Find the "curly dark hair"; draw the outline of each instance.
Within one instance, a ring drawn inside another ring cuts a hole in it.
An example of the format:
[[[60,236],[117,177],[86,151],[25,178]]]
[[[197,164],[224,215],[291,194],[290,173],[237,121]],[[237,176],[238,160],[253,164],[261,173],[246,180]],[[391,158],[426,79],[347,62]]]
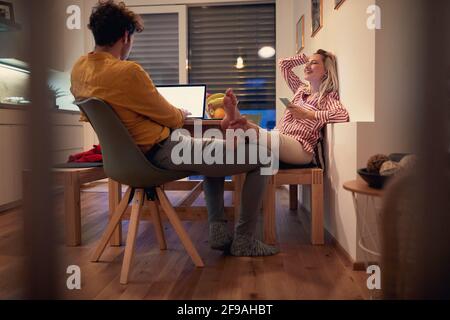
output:
[[[120,38],[124,36],[125,32],[128,32],[130,36],[136,32],[142,32],[144,28],[142,18],[127,8],[124,2],[115,3],[115,0],[100,0],[93,9],[90,18],[88,28],[92,31],[96,45],[103,46],[113,46]]]

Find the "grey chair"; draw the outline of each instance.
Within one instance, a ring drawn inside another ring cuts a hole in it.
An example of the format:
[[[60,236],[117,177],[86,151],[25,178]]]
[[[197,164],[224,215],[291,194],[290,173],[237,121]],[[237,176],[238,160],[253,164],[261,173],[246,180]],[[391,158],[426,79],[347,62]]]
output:
[[[116,228],[120,222],[130,202],[132,207],[120,279],[120,283],[124,284],[128,283],[132,262],[139,221],[144,202],[148,200],[148,206],[150,210],[158,241],[162,250],[167,249],[158,206],[160,205],[194,263],[198,267],[204,267],[203,262],[170,202],[161,186],[165,183],[181,179],[191,175],[191,172],[168,171],[155,167],[145,156],[134,142],[129,133],[112,108],[102,100],[95,98],[91,98],[76,103],[86,116],[97,134],[102,148],[103,164],[106,176],[122,184],[129,186],[126,192],[113,215],[92,257],[92,262],[98,262]]]

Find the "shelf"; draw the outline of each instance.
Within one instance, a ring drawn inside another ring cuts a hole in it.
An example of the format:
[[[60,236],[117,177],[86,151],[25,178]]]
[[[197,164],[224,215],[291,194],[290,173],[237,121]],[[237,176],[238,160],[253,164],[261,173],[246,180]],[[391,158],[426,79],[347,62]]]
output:
[[[8,32],[17,31],[21,30],[21,25],[10,21],[7,19],[0,17],[0,32]]]

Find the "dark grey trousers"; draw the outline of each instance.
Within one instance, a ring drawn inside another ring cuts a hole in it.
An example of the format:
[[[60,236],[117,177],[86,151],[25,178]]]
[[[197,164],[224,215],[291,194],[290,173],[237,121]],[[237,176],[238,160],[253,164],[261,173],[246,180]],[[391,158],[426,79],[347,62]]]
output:
[[[258,158],[253,164],[250,155],[255,152],[248,143],[240,149],[245,151],[245,157],[241,159],[246,161],[242,164],[227,164],[226,159],[232,157],[236,163],[238,149],[234,148],[227,148],[224,140],[218,139],[196,139],[191,137],[185,136],[182,143],[185,148],[185,152],[180,152],[180,142],[176,141],[170,141],[170,137],[158,145],[156,151],[148,153],[147,157],[155,166],[168,170],[189,171],[199,175],[205,176],[204,183],[204,190],[209,222],[215,222],[226,221],[224,210],[224,187],[225,177],[232,175],[246,173],[246,178],[242,189],[241,200],[240,215],[235,230],[237,234],[244,235],[253,236],[256,230],[257,216],[261,209],[262,201],[269,176],[261,175],[261,169],[262,165]],[[212,155],[218,155],[218,159],[223,159],[217,163],[206,164],[204,161],[196,164],[195,160],[199,161],[199,149],[202,152],[206,150],[214,150],[220,152],[211,152]],[[268,152],[265,149],[261,152]],[[181,154],[183,159],[179,159]],[[259,145],[258,148],[264,148]]]

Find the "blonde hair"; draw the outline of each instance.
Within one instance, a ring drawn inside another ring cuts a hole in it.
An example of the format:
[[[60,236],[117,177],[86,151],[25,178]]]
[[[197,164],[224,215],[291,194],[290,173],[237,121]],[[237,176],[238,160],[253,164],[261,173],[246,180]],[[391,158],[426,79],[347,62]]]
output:
[[[339,84],[337,64],[337,60],[335,55],[331,53],[321,49],[320,49],[315,53],[322,56],[326,72],[325,77],[320,86],[319,91],[318,105],[320,108],[322,99],[328,94],[335,92],[335,93],[339,93]]]

